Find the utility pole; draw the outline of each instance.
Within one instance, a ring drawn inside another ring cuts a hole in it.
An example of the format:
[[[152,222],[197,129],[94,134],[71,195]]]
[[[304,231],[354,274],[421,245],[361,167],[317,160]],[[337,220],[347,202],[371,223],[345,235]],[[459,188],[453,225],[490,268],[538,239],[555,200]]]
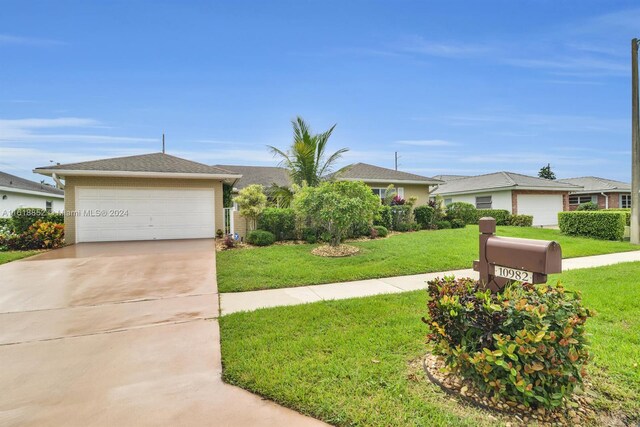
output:
[[[630,240],[632,244],[640,244],[640,132],[639,103],[638,56],[639,40],[635,37],[631,42],[632,76],[632,175],[631,198]]]
[[[165,154],[165,135],[163,130],[162,137],[162,153]]]
[[[395,155],[395,169],[397,172],[398,168],[398,153],[396,150]]]

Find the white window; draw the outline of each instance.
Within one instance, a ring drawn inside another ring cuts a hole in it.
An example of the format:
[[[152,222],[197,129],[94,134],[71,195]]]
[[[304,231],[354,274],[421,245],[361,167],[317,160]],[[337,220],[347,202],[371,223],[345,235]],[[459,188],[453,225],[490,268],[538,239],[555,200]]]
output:
[[[47,200],[46,203],[46,212],[51,213],[52,211],[52,201]]]
[[[491,209],[492,207],[492,196],[477,196],[475,200],[476,200],[476,208],[479,209]]]
[[[623,208],[631,208],[631,195],[629,194],[620,194],[620,207]]]
[[[402,187],[398,187],[397,190],[397,195],[402,198],[404,199],[404,188]]]
[[[597,196],[585,195],[571,195],[569,198],[569,204],[572,205],[579,205],[585,203],[592,202],[597,203]]]
[[[382,200],[384,200],[386,193],[386,188],[374,188],[376,187],[372,188],[372,192],[376,195]]]

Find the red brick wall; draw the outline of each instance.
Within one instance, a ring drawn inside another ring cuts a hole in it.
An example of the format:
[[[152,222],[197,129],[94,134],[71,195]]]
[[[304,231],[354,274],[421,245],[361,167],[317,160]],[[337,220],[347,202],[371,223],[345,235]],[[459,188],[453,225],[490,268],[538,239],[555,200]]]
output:
[[[557,194],[560,192],[554,191],[532,190],[514,190],[511,192],[512,196],[512,214],[514,215],[518,214],[517,197],[520,194],[541,194],[539,195],[548,194]],[[563,210],[565,211],[569,210],[569,192],[562,192],[563,202]]]
[[[612,193],[606,194],[606,197],[599,193],[593,193],[591,194],[584,194],[587,196],[593,196],[597,197],[597,203],[600,209],[605,209],[607,206],[606,198],[608,198],[608,204],[608,208],[619,208],[619,193]],[[577,209],[578,205],[570,205],[568,210],[572,211]]]

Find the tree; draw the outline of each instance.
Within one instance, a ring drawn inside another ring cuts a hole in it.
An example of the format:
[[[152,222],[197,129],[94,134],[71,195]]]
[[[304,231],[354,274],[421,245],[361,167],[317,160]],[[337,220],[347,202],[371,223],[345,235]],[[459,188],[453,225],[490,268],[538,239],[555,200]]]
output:
[[[272,146],[268,146],[273,155],[281,158],[280,165],[288,169],[293,182],[294,183],[301,186],[304,182],[309,186],[314,187],[320,184],[332,170],[336,162],[348,149],[342,148],[328,156],[325,153],[327,143],[336,125],[335,124],[326,132],[319,134],[312,134],[310,128],[302,118],[298,116],[295,120],[292,121],[294,137],[293,143],[290,148],[286,152]]]
[[[550,164],[547,164],[547,166],[542,167],[538,173],[538,177],[550,180],[555,180],[556,178],[555,174],[551,169]]]
[[[239,191],[238,195],[234,200],[238,206],[240,215],[246,218],[249,222],[249,231],[255,230],[258,217],[266,207],[267,198],[263,191],[263,186],[258,184],[254,184],[246,187]]]
[[[304,186],[294,196],[294,209],[299,218],[313,226],[317,227],[330,234],[330,246],[338,246],[342,239],[353,224],[371,222],[380,205],[379,199],[364,182],[338,181],[336,182],[325,182],[316,187]]]

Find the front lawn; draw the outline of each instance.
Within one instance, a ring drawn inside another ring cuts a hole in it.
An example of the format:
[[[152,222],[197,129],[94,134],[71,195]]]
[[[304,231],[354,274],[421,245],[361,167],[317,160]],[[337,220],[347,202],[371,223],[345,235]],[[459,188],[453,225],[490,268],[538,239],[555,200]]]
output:
[[[222,352],[225,381],[245,388],[291,408],[338,426],[394,426],[497,425],[494,416],[453,400],[426,380],[419,362],[426,352],[424,342],[428,327],[419,320],[426,312],[426,291],[406,293],[260,310],[253,312],[228,315],[221,318]],[[586,322],[594,358],[588,370],[596,393],[595,403],[600,409],[610,411],[619,418],[621,413],[637,421],[640,417],[640,367],[640,285],[640,262],[570,271],[560,276],[568,288],[582,290],[585,305],[596,310],[597,316]],[[557,276],[550,279],[553,284]]]
[[[42,251],[0,251],[0,264],[8,263],[9,262],[20,259],[35,255]]]
[[[218,288],[220,292],[233,292],[298,286],[451,270],[472,267],[472,261],[478,257],[478,227],[470,225],[463,229],[428,231],[398,234],[389,238],[352,243],[362,251],[357,256],[343,258],[325,258],[312,255],[311,250],[318,245],[279,245],[254,249],[222,251],[217,254]],[[635,250],[640,249],[627,242],[598,240],[562,235],[559,230],[519,227],[498,227],[497,234],[503,236],[528,238],[558,241],[562,247],[563,257],[567,258]]]

